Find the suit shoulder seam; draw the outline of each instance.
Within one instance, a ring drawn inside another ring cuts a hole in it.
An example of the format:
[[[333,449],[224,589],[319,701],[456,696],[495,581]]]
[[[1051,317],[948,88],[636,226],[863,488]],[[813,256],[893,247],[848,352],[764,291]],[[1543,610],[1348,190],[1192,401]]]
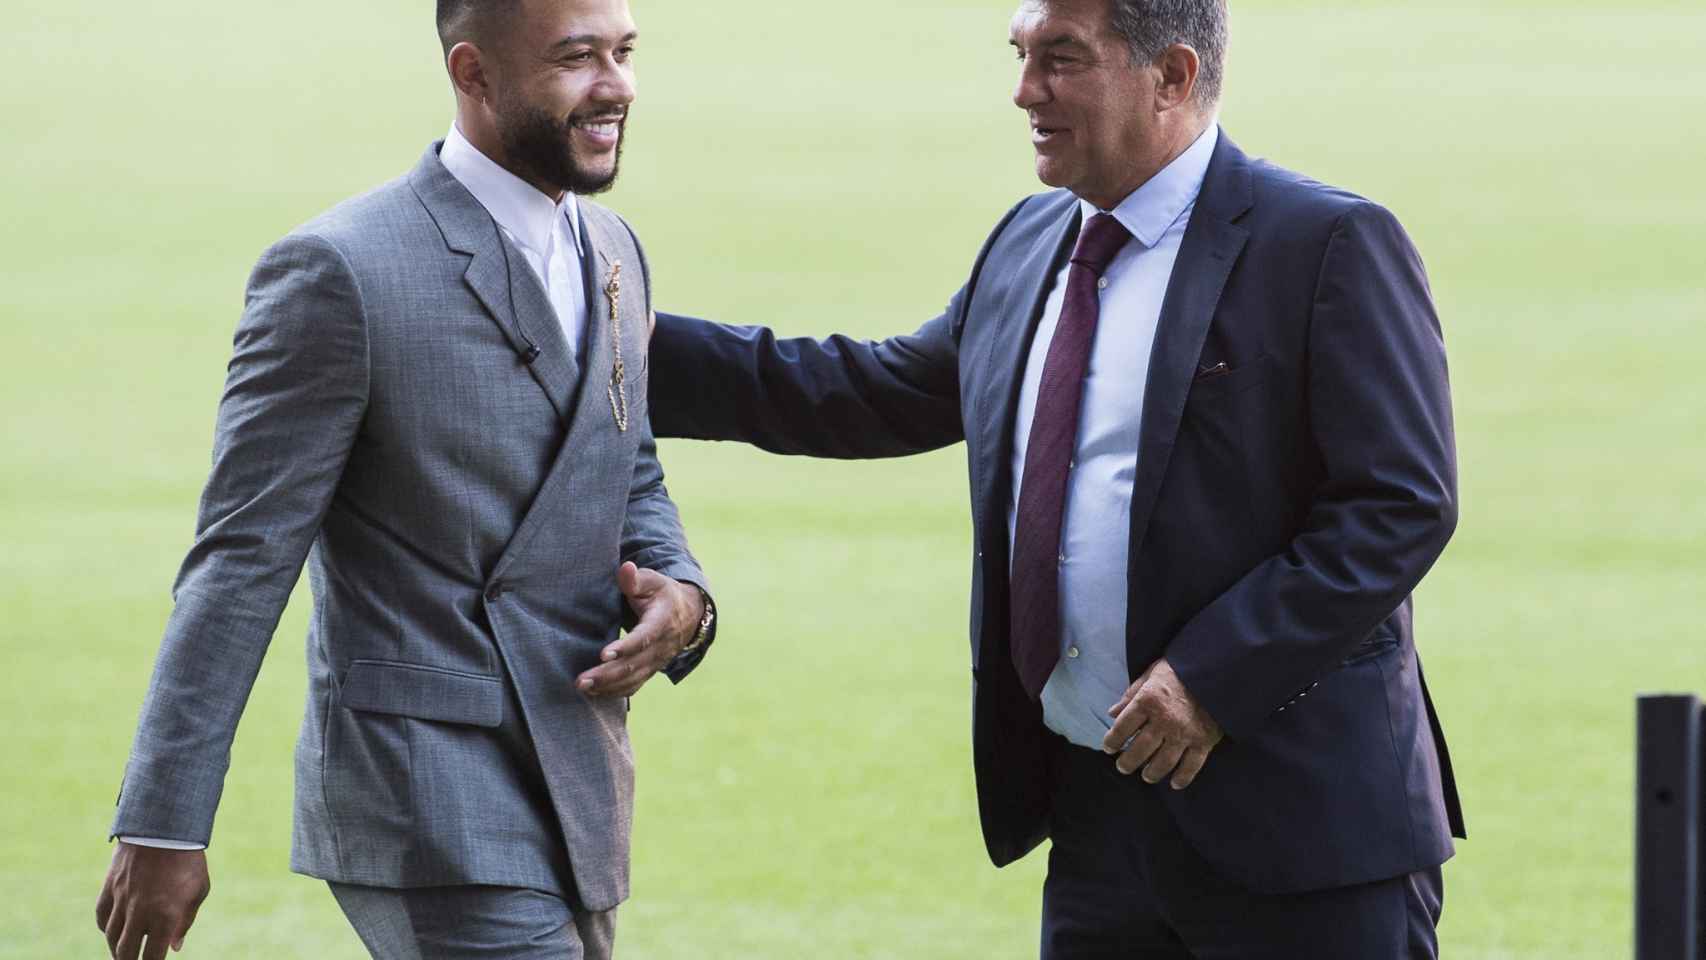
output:
[[[348,281],[356,303],[357,324],[361,332],[363,361],[363,382],[370,385],[372,377],[371,338],[364,294],[360,277],[343,247],[333,239],[318,231],[303,231],[292,235],[328,250],[337,260],[338,264]]]

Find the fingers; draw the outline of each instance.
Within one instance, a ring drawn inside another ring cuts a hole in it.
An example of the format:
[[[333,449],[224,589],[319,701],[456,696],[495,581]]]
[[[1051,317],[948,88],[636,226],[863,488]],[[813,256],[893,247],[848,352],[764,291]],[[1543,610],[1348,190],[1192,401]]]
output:
[[[577,678],[576,685],[581,692],[590,696],[610,696],[631,674],[633,669],[629,663],[621,661],[602,664],[585,672]]]
[[[577,680],[577,687],[585,694],[592,697],[606,697],[631,696],[655,671],[655,667],[649,667],[629,661],[621,661],[601,665],[582,674]]]
[[[663,664],[665,649],[658,639],[659,630],[656,624],[643,621],[632,632],[606,647],[601,653],[602,663],[577,677],[577,687],[584,693],[594,696],[629,696]]]
[[[119,947],[124,932],[125,922],[125,916],[121,913],[115,913],[109,916],[109,923],[102,928],[109,948],[109,954],[114,957],[119,956]]]
[[[171,949],[175,951],[181,951],[188,933],[195,921],[198,914],[200,905],[204,902],[211,889],[205,888],[200,896],[188,905],[184,917],[171,937],[170,942]]]
[[[1147,683],[1155,668],[1153,664],[1141,673],[1126,689],[1119,700],[1108,711],[1108,715],[1117,717],[1135,702]],[[1117,742],[1122,745],[1135,731],[1135,725]],[[1117,744],[1112,747],[1105,745],[1104,749],[1112,754],[1117,748]]]
[[[1143,767],[1142,777],[1145,782],[1152,784],[1158,783],[1174,770],[1181,760],[1186,748],[1183,743],[1176,741],[1165,741]]]
[[[144,925],[132,919],[124,924],[124,928],[113,949],[113,957],[117,960],[138,960],[144,934]]]
[[[576,688],[591,696],[631,696],[683,646],[687,637],[679,636],[698,622],[678,596],[680,589],[675,581],[655,571],[641,568],[631,562],[625,562],[617,569],[618,586],[640,619],[633,629],[600,652],[600,664],[576,678]]]
[[[1148,715],[1140,706],[1134,697],[1128,693],[1128,697],[1103,741],[1103,751],[1112,755],[1123,751],[1128,743],[1150,719]]]
[[[165,960],[168,947],[168,938],[162,934],[152,934],[147,937],[146,945],[141,954],[142,960]]]
[[[618,570],[617,579],[619,587],[624,595],[631,601],[648,601],[656,597],[658,593],[672,582],[669,578],[653,570],[639,568],[632,562],[624,562]],[[640,611],[640,606],[636,604],[636,610]]]
[[[638,566],[632,562],[624,562],[619,566],[617,577],[618,586],[625,597],[635,598],[638,592]]]
[[[111,873],[109,871],[98,898],[96,908],[97,927],[104,932],[112,914],[114,899],[113,894]]]
[[[634,629],[605,647],[600,654],[601,662],[606,664],[618,661],[630,661],[643,656],[658,640],[661,632],[660,620],[665,618],[655,613],[651,613],[641,619]]]
[[[1152,726],[1147,726],[1135,736],[1128,748],[1121,753],[1116,763],[1116,768],[1121,774],[1130,775],[1147,762],[1163,744],[1163,738],[1159,730]]]
[[[1209,755],[1209,750],[1199,747],[1193,747],[1186,750],[1178,766],[1175,770],[1171,782],[1171,787],[1176,790],[1183,790],[1190,786],[1202,769]]]

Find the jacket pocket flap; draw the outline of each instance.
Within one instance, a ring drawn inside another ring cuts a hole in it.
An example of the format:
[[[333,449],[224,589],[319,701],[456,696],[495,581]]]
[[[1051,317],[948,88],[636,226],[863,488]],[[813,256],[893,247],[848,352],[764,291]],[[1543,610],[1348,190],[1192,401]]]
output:
[[[345,676],[339,691],[339,700],[347,709],[404,716],[433,721],[495,727],[501,724],[503,717],[503,689],[499,678],[407,663],[371,660],[354,660]]]
[[[1223,373],[1197,378],[1191,383],[1187,397],[1189,401],[1202,402],[1243,392],[1266,381],[1270,366],[1268,354],[1263,354]]]

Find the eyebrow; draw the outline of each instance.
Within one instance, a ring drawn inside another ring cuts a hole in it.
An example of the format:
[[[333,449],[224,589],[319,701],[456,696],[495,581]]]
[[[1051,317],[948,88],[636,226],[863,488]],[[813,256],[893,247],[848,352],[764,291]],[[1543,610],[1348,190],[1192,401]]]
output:
[[[1075,46],[1088,48],[1088,44],[1078,37],[1070,34],[1060,34],[1039,43],[1034,46],[1039,49],[1045,49],[1063,46]],[[1021,46],[1017,39],[1010,39],[1010,45],[1016,47]]]
[[[561,39],[551,46],[552,51],[578,45],[597,45],[606,39],[601,35],[595,34],[574,34]],[[632,31],[617,40],[617,44],[630,43],[636,41],[638,36],[637,31]]]

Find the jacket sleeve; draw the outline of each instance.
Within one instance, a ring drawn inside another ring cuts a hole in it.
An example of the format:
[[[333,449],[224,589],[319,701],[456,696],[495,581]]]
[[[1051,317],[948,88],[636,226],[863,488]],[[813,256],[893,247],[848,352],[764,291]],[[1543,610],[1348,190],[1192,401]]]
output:
[[[175,581],[173,609],[165,629],[122,784],[112,834],[208,843],[236,728],[266,650],[342,474],[366,408],[369,381],[367,340],[360,297],[347,261],[330,242],[314,236],[293,234],[264,253],[251,275],[217,418],[212,469],[201,499],[195,539]]]
[[[652,339],[650,397],[653,426],[659,436],[743,441],[775,453],[846,459],[901,457],[947,446],[964,439],[959,402],[957,318],[964,308],[965,290],[958,292],[945,311],[912,334],[873,343],[844,337],[780,339],[768,328],[727,326],[663,312]]]
[[[641,417],[638,422],[641,434],[624,522],[620,551],[622,560],[696,586],[708,596],[712,593],[709,580],[690,551],[679,513],[668,492],[649,418]],[[680,683],[703,659],[715,638],[718,623],[714,620],[709,636],[699,648],[676,658],[661,671],[674,683]],[[647,313],[652,311],[652,289],[649,261],[637,236],[630,227],[628,232],[637,253],[643,274]],[[639,618],[624,602],[624,627],[631,630]],[[648,355],[647,368],[652,363]]]
[[[978,279],[998,239],[1027,202],[1022,200],[1005,214],[981,247],[967,283],[954,294],[944,310],[913,333],[875,342],[842,337],[781,339],[766,327],[722,325],[660,312],[651,344],[650,396],[652,424],[657,436],[746,442],[774,453],[845,459],[875,459],[916,454],[962,442],[965,434],[960,404],[960,346]]]
[[[642,437],[625,518],[621,548],[622,559],[680,581],[693,584],[710,596],[709,580],[689,550],[678,512],[664,484],[664,475],[649,428]],[[702,660],[715,636],[716,622],[711,635],[698,649],[675,658],[663,671],[674,683],[680,683]],[[631,628],[635,621],[632,611],[626,610],[627,626]]]
[[[1422,263],[1396,218],[1376,205],[1363,203],[1338,220],[1325,247],[1307,336],[1307,398],[1312,435],[1326,472],[1298,533],[1283,552],[1262,562],[1186,624],[1167,649],[1166,657],[1182,680],[1231,736],[1248,735],[1295,695],[1333,668],[1411,593],[1442,552],[1455,528],[1458,511],[1455,450],[1444,344]]]

